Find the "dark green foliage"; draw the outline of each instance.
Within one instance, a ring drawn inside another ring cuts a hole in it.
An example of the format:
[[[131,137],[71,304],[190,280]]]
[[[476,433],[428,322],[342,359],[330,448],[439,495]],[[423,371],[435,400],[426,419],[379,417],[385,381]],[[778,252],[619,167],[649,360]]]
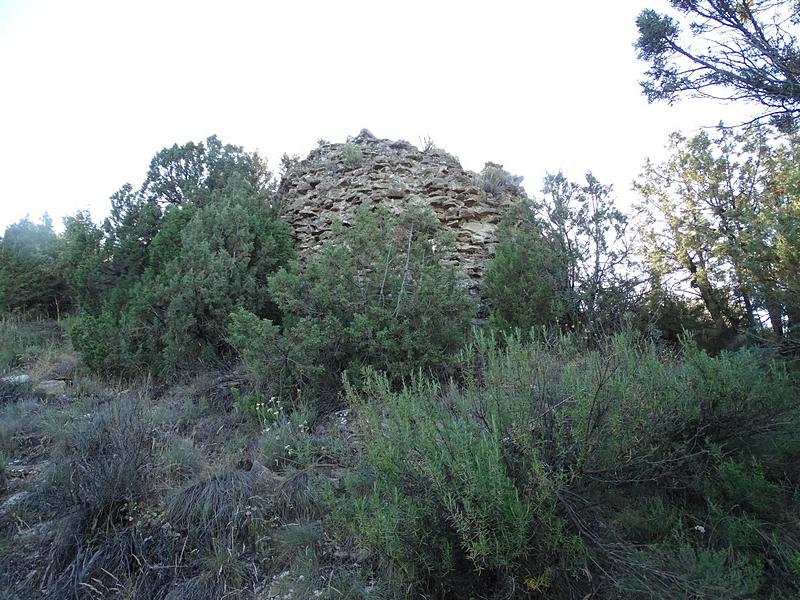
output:
[[[651,65],[641,86],[649,101],[664,100],[671,102],[684,95],[705,98],[721,98],[756,103],[762,107],[762,118],[771,117],[788,127],[795,120],[800,102],[800,84],[796,67],[800,54],[795,33],[798,22],[797,3],[791,0],[756,0],[741,2],[710,0],[689,1],[671,0],[670,4],[679,14],[675,17],[648,9],[642,11],[635,22],[640,33],[636,45],[639,58]]]
[[[95,373],[108,376],[118,372],[124,363],[124,358],[120,346],[122,336],[119,325],[109,310],[105,310],[98,316],[87,314],[73,320],[69,330],[71,340],[74,347],[81,353],[82,359],[86,366]]]
[[[666,292],[657,275],[652,279],[650,289],[644,294],[642,303],[634,321],[636,327],[654,338],[663,340],[675,346],[679,345],[679,339],[688,333],[702,348],[719,353],[721,339],[716,334],[714,324],[701,301]]]
[[[589,173],[584,184],[570,182],[561,174],[546,176],[542,199],[511,207],[499,229],[496,255],[487,267],[484,292],[492,310],[491,320],[501,331],[519,328],[524,332],[535,326],[547,326],[560,330],[596,334],[608,333],[619,329],[638,302],[637,283],[627,243],[627,219],[615,206],[610,187],[602,184]]]
[[[102,223],[105,236],[103,243],[112,279],[113,286],[123,288],[136,280],[148,266],[148,247],[159,231],[162,211],[157,201],[133,190],[131,184],[126,184],[111,197],[111,215]]]
[[[227,188],[234,178],[240,178],[247,187],[258,192],[268,192],[273,187],[272,176],[262,158],[256,153],[246,153],[242,147],[222,143],[216,136],[211,136],[203,143],[190,142],[181,146],[176,145],[162,150],[152,159],[142,191],[144,196],[161,204],[179,206],[189,204],[203,206],[213,200],[213,195]]]
[[[227,189],[224,196],[208,206],[200,209],[183,231],[180,254],[167,270],[168,283],[164,287],[162,300],[166,307],[164,316],[166,331],[161,335],[165,345],[163,352],[165,367],[178,368],[196,361],[206,364],[224,353],[224,328],[227,317],[238,306],[264,317],[276,318],[277,312],[270,300],[266,285],[268,276],[292,256],[291,240],[287,226],[272,214],[262,197],[256,196],[242,184]]]
[[[795,502],[773,463],[770,476],[753,457],[765,438],[790,434],[798,425],[797,375],[783,362],[763,353],[742,351],[713,358],[689,344],[683,357],[664,353],[651,343],[627,333],[607,340],[599,351],[588,351],[565,338],[520,340],[512,335],[499,350],[492,339],[481,338],[464,356],[463,387],[442,386],[422,378],[395,392],[385,377],[373,374],[348,389],[348,397],[358,411],[360,428],[366,440],[361,477],[352,478],[336,512],[340,530],[380,557],[401,582],[420,592],[459,598],[478,593],[488,597],[586,597],[749,597],[767,592],[791,597],[799,591],[793,575],[800,525],[784,511]]]
[[[561,247],[535,215],[533,206],[519,204],[507,214],[498,231],[498,241],[493,259],[488,264],[483,282],[483,292],[491,307],[490,320],[497,329],[508,331],[517,328],[525,332],[535,327],[566,325],[572,302],[569,286],[569,257],[562,252]]]
[[[305,393],[328,392],[337,389],[343,369],[357,370],[366,364],[388,372],[396,382],[418,369],[439,370],[447,365],[466,337],[474,308],[454,267],[443,264],[451,245],[432,213],[412,208],[397,216],[380,207],[373,211],[360,209],[349,228],[339,226],[335,235],[316,256],[303,263],[293,262],[269,279],[269,292],[283,314],[283,331],[240,310],[231,317],[230,339],[252,369],[280,396],[294,394],[298,387]]]
[[[41,224],[35,224],[26,218],[8,227],[0,241],[0,316],[15,313],[36,317],[57,317],[70,309],[70,301],[66,284],[57,266],[57,261],[60,245],[59,239],[53,231],[50,219],[45,215]]]
[[[163,377],[179,372],[193,372],[220,364],[229,350],[224,338],[224,324],[230,312],[242,307],[261,317],[276,318],[277,314],[265,287],[268,276],[293,256],[289,231],[270,206],[271,178],[260,158],[234,146],[223,146],[213,137],[205,144],[191,144],[162,151],[154,158],[147,181],[139,192],[127,185],[112,198],[112,214],[104,226],[104,236],[80,215],[67,222],[70,255],[64,258],[71,281],[82,282],[82,314],[72,326],[72,340],[90,368],[100,373],[131,375],[147,370]]]
[[[110,274],[105,263],[105,255],[103,247],[103,231],[92,222],[89,213],[79,212],[72,216],[64,219],[65,230],[62,236],[62,247],[58,259],[58,265],[73,299],[82,309],[95,315],[99,310],[110,282]]]

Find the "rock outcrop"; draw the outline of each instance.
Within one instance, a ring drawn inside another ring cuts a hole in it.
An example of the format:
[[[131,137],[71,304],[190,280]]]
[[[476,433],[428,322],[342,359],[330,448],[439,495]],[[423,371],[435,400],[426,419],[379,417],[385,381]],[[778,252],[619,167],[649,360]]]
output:
[[[306,159],[292,164],[284,176],[279,187],[278,200],[284,208],[285,216],[294,229],[297,249],[301,256],[315,252],[331,235],[331,224],[336,217],[346,224],[358,207],[382,204],[397,212],[407,205],[424,205],[433,209],[443,226],[453,230],[456,237],[455,260],[463,270],[473,290],[477,288],[485,264],[492,252],[496,227],[508,205],[525,197],[520,185],[521,179],[504,172],[501,166],[489,162],[480,175],[464,170],[456,158],[430,144],[423,151],[408,142],[378,139],[365,129],[360,134],[344,144],[321,143]]]

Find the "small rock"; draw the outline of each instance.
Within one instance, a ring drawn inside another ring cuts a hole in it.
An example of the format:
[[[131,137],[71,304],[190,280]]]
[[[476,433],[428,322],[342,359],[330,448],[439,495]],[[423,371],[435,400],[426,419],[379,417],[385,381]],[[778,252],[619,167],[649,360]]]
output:
[[[21,374],[19,375],[7,376],[0,379],[4,383],[6,383],[14,385],[18,385],[28,383],[30,380],[30,376],[26,374]]]
[[[27,491],[21,491],[8,497],[0,506],[0,515],[6,514],[11,511],[22,502],[31,494]]]
[[[45,380],[37,384],[34,389],[35,392],[46,395],[57,396],[64,395],[66,392],[66,383],[62,380]]]

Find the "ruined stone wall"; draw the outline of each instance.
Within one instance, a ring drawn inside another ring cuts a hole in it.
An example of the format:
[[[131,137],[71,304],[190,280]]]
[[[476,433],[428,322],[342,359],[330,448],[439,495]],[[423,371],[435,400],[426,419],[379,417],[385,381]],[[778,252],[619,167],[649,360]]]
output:
[[[285,217],[294,229],[297,250],[301,256],[316,251],[331,234],[331,224],[336,217],[347,223],[357,208],[363,205],[381,204],[398,211],[410,204],[428,206],[434,210],[443,226],[456,232],[455,258],[474,288],[478,285],[483,268],[492,251],[496,227],[508,205],[524,197],[524,190],[518,185],[521,179],[508,176],[499,166],[488,163],[484,172],[485,178],[463,169],[457,159],[443,151],[432,147],[422,151],[406,141],[379,140],[365,129],[346,144],[323,143],[284,175],[279,188],[278,199],[284,208]]]

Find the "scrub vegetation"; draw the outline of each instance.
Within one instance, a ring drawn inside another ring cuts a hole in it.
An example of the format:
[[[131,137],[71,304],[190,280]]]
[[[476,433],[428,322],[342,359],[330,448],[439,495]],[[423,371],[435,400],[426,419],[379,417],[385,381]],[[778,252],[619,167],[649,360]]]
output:
[[[360,208],[312,253],[295,254],[291,228],[283,221],[277,183],[260,156],[212,137],[157,152],[139,188],[127,184],[112,196],[109,217],[97,225],[85,212],[68,217],[58,233],[48,219],[15,223],[0,237],[0,599],[254,599],[789,598],[800,597],[800,152],[793,126],[796,88],[791,86],[794,40],[765,28],[758,48],[746,33],[788,2],[755,3],[675,2],[676,18],[646,10],[639,19],[639,56],[653,64],[644,88],[651,100],[732,85],[730,99],[761,93],[771,113],[747,126],[670,137],[664,162],[646,162],[634,188],[635,204],[623,211],[611,189],[590,173],[580,181],[548,173],[539,192],[507,206],[479,290],[470,287],[454,257],[454,235],[424,206]],[[721,56],[723,73],[691,69],[690,35],[721,34],[732,27],[741,50],[777,83],[743,78],[736,57]],[[521,193],[520,179],[492,165],[473,178],[477,191],[498,202]],[[342,148],[349,170],[370,169],[369,160],[352,141]],[[771,44],[784,44],[781,62],[758,63]],[[683,32],[680,22],[707,19]]]

